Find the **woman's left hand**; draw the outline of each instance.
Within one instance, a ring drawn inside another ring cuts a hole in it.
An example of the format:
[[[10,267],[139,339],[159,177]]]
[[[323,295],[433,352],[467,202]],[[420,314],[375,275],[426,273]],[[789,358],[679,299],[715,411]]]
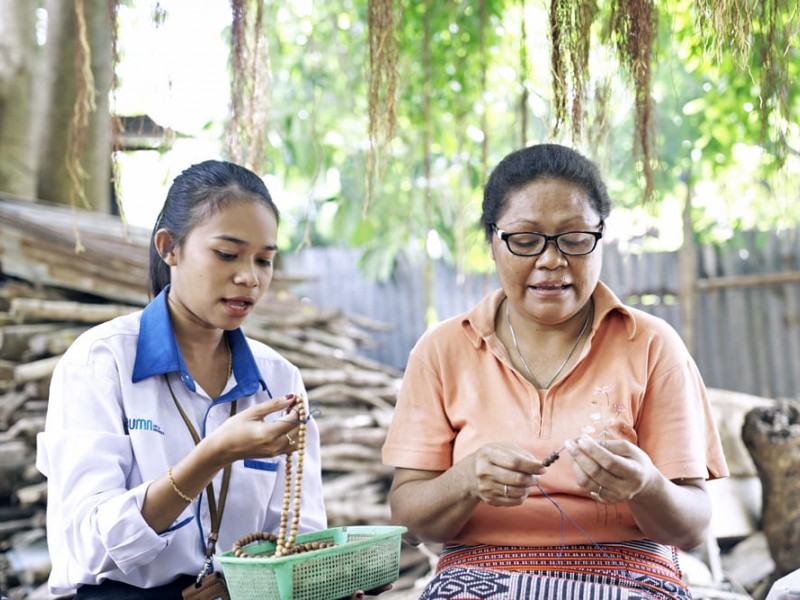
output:
[[[599,441],[586,437],[582,437],[576,440],[569,440],[564,444],[572,459],[572,466],[578,485],[596,500],[610,504],[628,501],[641,492],[658,474],[648,455],[635,445],[625,440],[607,440]]]
[[[625,502],[637,526],[647,538],[662,544],[673,545],[685,550],[693,548],[700,544],[706,537],[711,517],[711,503],[702,477],[668,479],[657,469],[648,455],[640,448],[625,440],[608,440],[598,441],[588,438],[566,442],[565,446],[571,457],[573,469],[578,485],[597,501],[607,504],[612,504]]]

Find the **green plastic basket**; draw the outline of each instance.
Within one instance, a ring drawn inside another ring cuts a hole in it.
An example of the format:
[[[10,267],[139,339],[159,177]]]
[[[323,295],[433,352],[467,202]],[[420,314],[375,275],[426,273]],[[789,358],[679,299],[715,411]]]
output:
[[[407,528],[398,526],[344,526],[298,535],[296,544],[316,541],[333,542],[334,546],[277,558],[238,558],[228,551],[219,557],[232,600],[332,600],[351,596],[356,590],[368,590],[396,581],[399,576],[401,537]],[[275,542],[266,542],[245,547],[245,551],[252,554],[274,551]]]

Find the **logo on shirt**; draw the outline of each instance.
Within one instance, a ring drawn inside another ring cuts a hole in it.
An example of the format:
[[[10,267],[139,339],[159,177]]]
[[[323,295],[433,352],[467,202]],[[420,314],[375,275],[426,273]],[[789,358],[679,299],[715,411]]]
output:
[[[125,421],[125,433],[128,435],[130,431],[153,431],[162,435],[165,435],[164,431],[150,419],[136,418],[130,418]]]

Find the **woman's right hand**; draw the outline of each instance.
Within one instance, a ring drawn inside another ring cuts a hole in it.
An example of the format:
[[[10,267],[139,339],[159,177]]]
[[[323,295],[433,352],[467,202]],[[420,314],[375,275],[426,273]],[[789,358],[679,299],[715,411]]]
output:
[[[480,502],[499,507],[512,507],[521,505],[546,469],[540,460],[516,445],[504,443],[489,443],[443,471],[396,468],[390,493],[392,523],[407,526],[411,538],[441,543],[452,538],[461,531]]]
[[[192,452],[175,465],[175,469],[151,483],[146,493],[142,508],[143,519],[157,532],[164,532],[186,507],[187,498],[196,498],[219,471],[236,461],[248,458],[270,458],[294,451],[298,446],[289,442],[297,439],[300,424],[297,410],[292,408],[297,399],[292,395],[254,405],[229,418],[217,429],[202,440]],[[265,416],[283,411],[282,415],[276,420],[264,421]],[[181,490],[181,494],[176,493],[176,487]]]
[[[254,405],[233,416],[207,437],[204,442],[212,445],[214,451],[224,464],[247,458],[269,458],[290,453],[297,449],[296,444],[300,424],[298,411],[294,406],[297,398],[292,394]],[[282,411],[282,416],[277,420],[265,421],[265,416]]]
[[[527,497],[532,488],[538,484],[539,477],[546,469],[540,460],[516,445],[503,443],[490,443],[480,448],[474,455],[475,493],[480,500],[490,505],[507,507],[521,505]]]

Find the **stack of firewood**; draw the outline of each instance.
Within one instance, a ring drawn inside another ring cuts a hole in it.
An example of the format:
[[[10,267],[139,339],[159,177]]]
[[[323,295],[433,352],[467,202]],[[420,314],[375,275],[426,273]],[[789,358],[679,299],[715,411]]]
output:
[[[43,429],[47,405],[49,378],[62,353],[79,334],[95,324],[141,308],[147,301],[147,271],[149,232],[127,227],[117,217],[68,209],[0,196],[0,595],[13,585],[40,586],[50,567],[31,558],[37,551],[20,547],[29,542],[34,531],[45,532],[46,482],[34,467],[36,434]],[[360,355],[358,350],[370,344],[375,331],[385,329],[384,325],[336,311],[323,311],[297,299],[290,291],[291,279],[278,271],[271,288],[244,326],[247,335],[271,346],[301,369],[310,400],[318,411],[316,418],[321,430],[324,490],[330,526],[353,524],[389,524],[387,496],[392,471],[381,463],[380,451],[391,416],[401,372]],[[405,579],[394,586],[396,590],[428,570],[428,559],[413,552],[404,558]]]

